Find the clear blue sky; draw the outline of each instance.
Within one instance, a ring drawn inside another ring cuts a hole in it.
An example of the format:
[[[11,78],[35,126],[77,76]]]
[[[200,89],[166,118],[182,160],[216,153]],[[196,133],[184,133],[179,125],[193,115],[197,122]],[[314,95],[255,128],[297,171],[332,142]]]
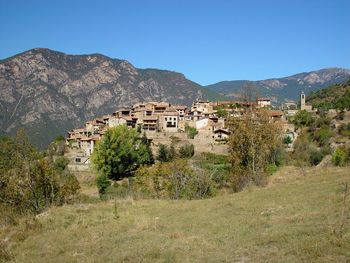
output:
[[[247,79],[254,80],[285,76],[300,72],[314,70],[327,67],[341,67],[350,68],[350,0],[179,0],[117,0],[113,1],[73,0],[0,0],[0,58],[2,59],[35,47],[44,47],[72,54],[100,53],[115,58],[126,59],[139,69],[148,67],[172,70],[184,73],[188,78],[201,84],[209,84],[224,80]]]

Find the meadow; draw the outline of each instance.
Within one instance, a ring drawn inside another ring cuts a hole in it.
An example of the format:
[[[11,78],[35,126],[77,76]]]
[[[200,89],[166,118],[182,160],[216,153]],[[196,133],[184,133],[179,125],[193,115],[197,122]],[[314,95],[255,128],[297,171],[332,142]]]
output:
[[[138,200],[126,199],[99,201],[94,190],[93,177],[80,174],[81,191],[90,197],[75,204],[52,208],[33,219],[18,219],[18,223],[10,225],[2,224],[0,230],[0,239],[6,243],[6,253],[10,262],[46,262],[50,263],[75,262],[217,262],[350,262],[350,175],[349,168],[308,168],[304,174],[300,169],[293,167],[284,167],[270,178],[268,186],[261,188],[252,186],[239,193],[223,193],[214,198],[199,200]]]

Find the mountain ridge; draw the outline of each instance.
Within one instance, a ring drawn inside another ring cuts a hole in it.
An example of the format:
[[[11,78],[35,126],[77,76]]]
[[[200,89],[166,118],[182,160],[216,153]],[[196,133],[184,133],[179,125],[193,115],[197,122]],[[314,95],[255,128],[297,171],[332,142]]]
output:
[[[183,104],[190,105],[193,100],[207,98],[214,93],[204,89],[198,84],[186,78],[183,74],[167,70],[147,69],[138,69],[126,60],[115,59],[99,54],[77,55],[68,55],[64,53],[43,48],[35,48],[0,61],[0,127],[1,133],[12,134],[20,127],[25,127],[33,142],[40,147],[44,147],[57,135],[64,134],[71,128],[82,125],[85,121],[98,116],[114,112],[117,108],[128,106],[141,101],[168,101],[174,104]]]
[[[224,81],[224,87],[215,85],[203,86],[186,78],[184,74],[164,69],[148,68],[142,69],[135,67],[129,62],[123,59],[111,58],[100,53],[72,55],[46,48],[35,48],[4,59],[0,60],[0,134],[14,134],[18,128],[24,127],[35,144],[42,148],[58,135],[64,135],[68,130],[82,125],[85,121],[105,114],[109,114],[121,107],[126,107],[138,102],[147,101],[167,101],[174,104],[181,104],[190,105],[194,100],[201,99],[219,100],[226,99],[234,99],[241,88],[245,83],[256,83],[248,81]],[[300,79],[307,82],[314,81],[310,91],[317,90],[328,84],[341,83],[346,77],[350,77],[350,69],[332,68],[312,72],[298,73],[288,77],[263,80],[258,82],[261,94],[271,97],[275,103],[288,99],[297,99],[301,86],[294,84]]]
[[[350,69],[335,67],[331,68],[325,68],[313,71],[297,73],[289,76],[278,78],[272,78],[261,80],[252,81],[250,80],[244,80],[222,81],[204,87],[210,90],[214,90],[219,93],[232,99],[237,97],[242,87],[247,84],[253,84],[260,95],[272,97],[276,103],[282,103],[289,100],[297,100],[302,89],[306,94],[334,84],[343,82],[350,78]]]

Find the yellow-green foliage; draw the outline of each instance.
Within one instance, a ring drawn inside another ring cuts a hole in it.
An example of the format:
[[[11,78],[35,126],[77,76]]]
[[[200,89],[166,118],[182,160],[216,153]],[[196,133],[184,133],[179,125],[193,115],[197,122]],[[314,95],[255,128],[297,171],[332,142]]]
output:
[[[235,191],[239,191],[247,185],[251,183],[259,185],[263,185],[266,181],[266,172],[269,162],[275,163],[277,158],[275,158],[278,148],[282,141],[281,130],[278,124],[270,121],[265,111],[256,112],[248,111],[240,118],[231,118],[229,121],[229,126],[231,133],[229,140],[229,145],[230,157],[232,165],[232,172],[233,188]]]
[[[72,200],[80,186],[77,180],[66,168],[67,162],[61,157],[54,163],[52,156],[43,157],[29,142],[23,130],[17,133],[16,138],[9,138],[0,140],[0,205],[13,208],[22,213],[32,212],[38,214],[53,204],[62,204]]]
[[[147,198],[163,198],[178,199],[183,198],[192,199],[196,199],[208,197],[214,195],[214,184],[208,173],[202,170],[198,170],[194,171],[191,167],[189,167],[186,160],[182,159],[178,159],[171,162],[163,163],[157,163],[151,167],[142,167],[137,171],[133,180],[133,191],[136,196]]]

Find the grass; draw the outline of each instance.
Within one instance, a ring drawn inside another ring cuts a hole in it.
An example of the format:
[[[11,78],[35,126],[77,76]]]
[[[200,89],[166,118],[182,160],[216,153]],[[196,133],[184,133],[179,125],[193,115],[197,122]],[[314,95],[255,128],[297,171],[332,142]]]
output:
[[[350,230],[349,199],[344,199],[344,183],[350,182],[349,168],[308,169],[304,177],[298,168],[285,167],[272,176],[269,186],[262,188],[251,187],[240,193],[223,195],[210,199],[189,201],[151,200],[124,200],[70,205],[51,209],[36,220],[39,227],[30,227],[30,233],[23,239],[11,239],[16,229],[22,229],[21,224],[12,227],[11,231],[0,231],[0,239],[8,239],[8,253],[11,257],[11,262],[126,262],[350,262]]]

